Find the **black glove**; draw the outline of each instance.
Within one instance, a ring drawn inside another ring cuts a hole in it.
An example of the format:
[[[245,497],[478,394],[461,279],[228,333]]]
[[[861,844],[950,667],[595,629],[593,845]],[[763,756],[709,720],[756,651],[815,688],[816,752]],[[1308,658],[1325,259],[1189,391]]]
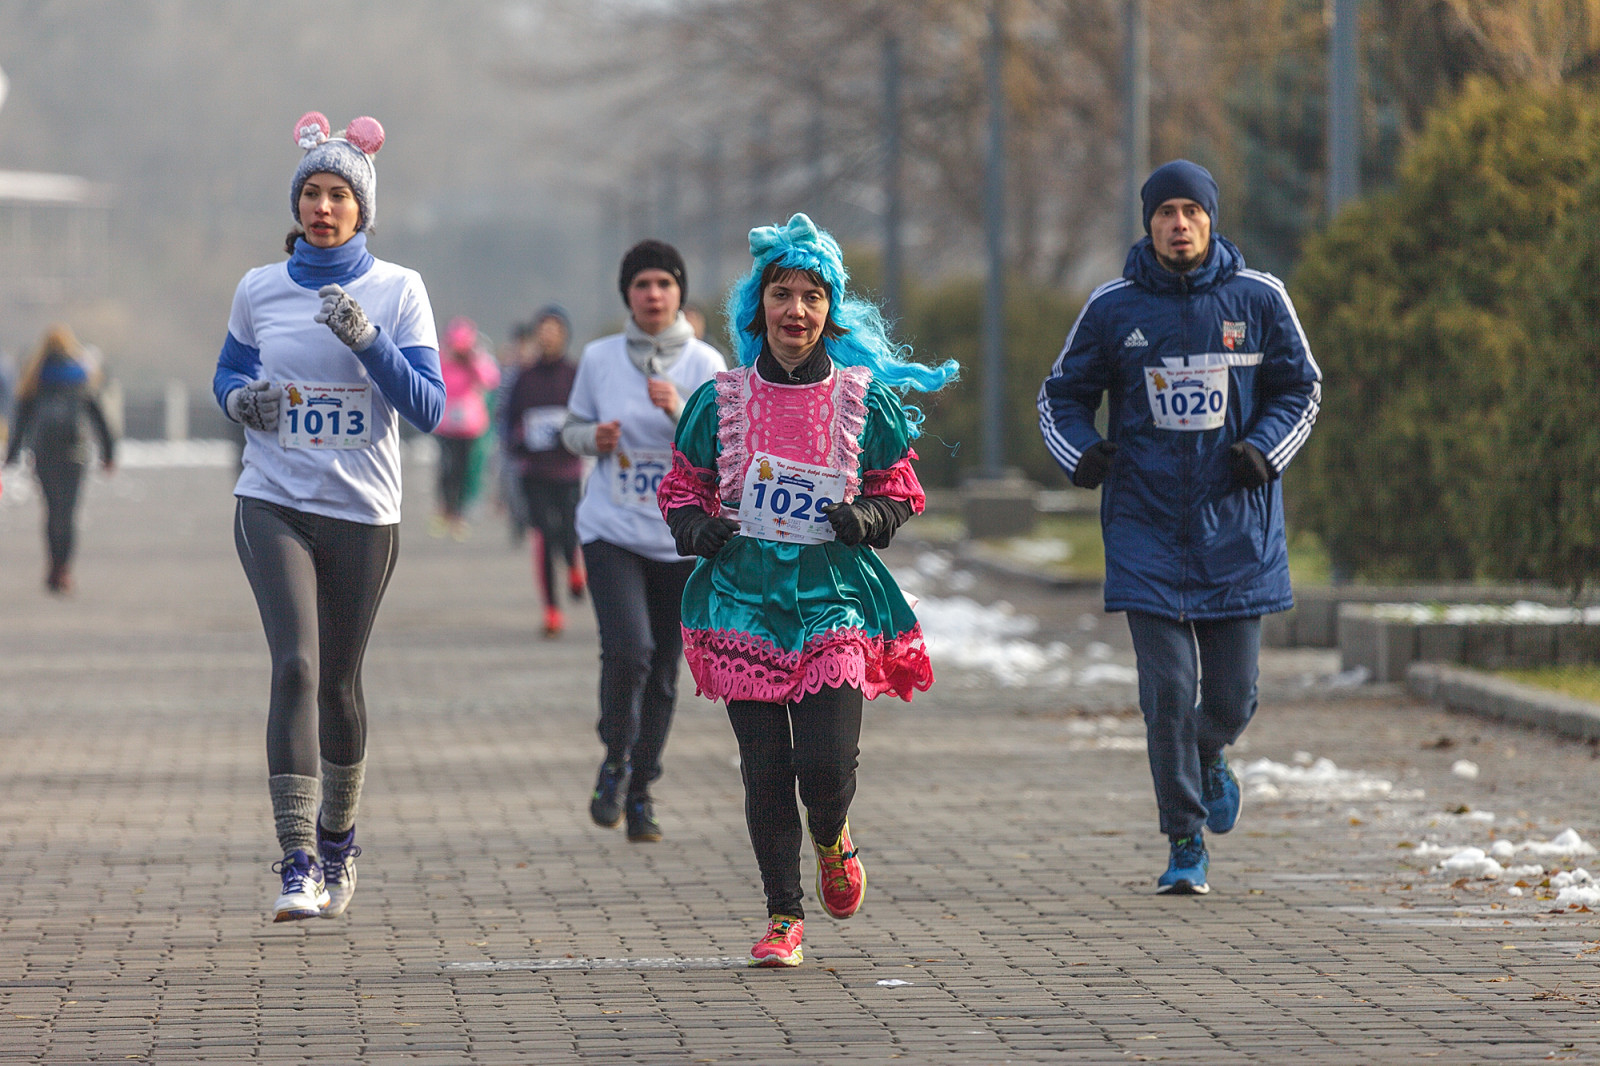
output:
[[[1111,460],[1118,450],[1118,445],[1112,441],[1102,440],[1092,445],[1081,454],[1071,479],[1074,485],[1087,489],[1097,488],[1103,481],[1111,466]]]
[[[739,530],[737,521],[708,513],[698,506],[688,505],[669,511],[666,518],[673,535],[677,552],[682,556],[714,557]]]
[[[1230,468],[1235,487],[1245,489],[1253,489],[1266,484],[1277,476],[1270,466],[1262,452],[1254,445],[1246,441],[1240,441],[1229,447]]]
[[[905,501],[879,496],[862,496],[849,503],[836,502],[823,505],[820,509],[827,517],[838,541],[850,547],[864,543],[876,548],[887,548],[895,531],[911,515],[911,505]]]

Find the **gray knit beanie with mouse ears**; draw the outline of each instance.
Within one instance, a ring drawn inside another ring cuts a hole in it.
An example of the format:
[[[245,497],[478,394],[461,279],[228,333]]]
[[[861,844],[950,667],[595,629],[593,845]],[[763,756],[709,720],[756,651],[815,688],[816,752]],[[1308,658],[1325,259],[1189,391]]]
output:
[[[291,216],[299,224],[298,201],[303,184],[313,173],[330,173],[346,180],[355,195],[360,213],[358,232],[367,230],[372,226],[375,214],[376,175],[373,159],[384,143],[385,131],[376,119],[364,115],[352,120],[346,129],[332,136],[327,118],[319,111],[305,113],[296,124],[294,134],[295,143],[307,152],[296,170],[291,185]]]

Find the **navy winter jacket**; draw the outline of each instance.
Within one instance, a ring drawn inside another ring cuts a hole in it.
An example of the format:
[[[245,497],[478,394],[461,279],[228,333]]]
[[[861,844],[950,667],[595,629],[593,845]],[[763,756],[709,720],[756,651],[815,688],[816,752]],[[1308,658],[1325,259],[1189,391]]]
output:
[[[1180,621],[1250,617],[1292,608],[1280,476],[1306,439],[1319,412],[1322,379],[1283,283],[1270,274],[1246,269],[1241,252],[1227,240],[1215,236],[1205,264],[1183,276],[1160,268],[1148,237],[1132,247],[1121,279],[1103,285],[1089,297],[1038,396],[1039,422],[1048,449],[1071,478],[1084,451],[1101,439],[1094,420],[1103,394],[1109,394],[1108,437],[1118,445],[1102,487],[1101,514],[1106,558],[1105,609],[1140,611]],[[1218,428],[1158,428],[1153,404],[1173,406],[1181,415],[1200,392],[1180,388],[1185,366],[1226,364],[1227,397],[1210,399],[1223,424]],[[1266,456],[1273,478],[1257,489],[1235,487],[1228,448],[1243,439]]]

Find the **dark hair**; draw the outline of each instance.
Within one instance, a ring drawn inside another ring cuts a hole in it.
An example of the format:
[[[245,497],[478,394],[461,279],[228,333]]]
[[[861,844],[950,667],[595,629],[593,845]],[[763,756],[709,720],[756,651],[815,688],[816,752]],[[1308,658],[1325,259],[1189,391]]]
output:
[[[801,276],[822,288],[828,297],[830,305],[827,319],[822,330],[822,339],[836,339],[849,333],[848,329],[838,324],[833,317],[833,303],[834,295],[831,287],[820,273],[804,268],[785,266],[775,259],[763,269],[757,288],[758,296],[764,298],[765,289],[771,284],[778,283],[796,275]],[[765,331],[764,299],[759,298],[753,319],[743,328],[751,335],[761,337]]]
[[[304,230],[297,225],[288,232],[285,241],[284,246],[285,254],[294,255],[296,241],[304,235]]]

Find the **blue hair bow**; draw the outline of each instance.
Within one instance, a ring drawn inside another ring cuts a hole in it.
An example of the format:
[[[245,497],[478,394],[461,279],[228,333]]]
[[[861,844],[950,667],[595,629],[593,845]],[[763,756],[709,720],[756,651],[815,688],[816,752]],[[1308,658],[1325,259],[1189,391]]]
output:
[[[842,260],[842,253],[836,241],[827,233],[819,229],[807,215],[796,212],[784,227],[770,226],[753,228],[749,233],[749,248],[755,263],[763,265],[783,257],[793,251],[802,262],[793,264],[819,269],[831,284],[841,285],[847,277]]]

